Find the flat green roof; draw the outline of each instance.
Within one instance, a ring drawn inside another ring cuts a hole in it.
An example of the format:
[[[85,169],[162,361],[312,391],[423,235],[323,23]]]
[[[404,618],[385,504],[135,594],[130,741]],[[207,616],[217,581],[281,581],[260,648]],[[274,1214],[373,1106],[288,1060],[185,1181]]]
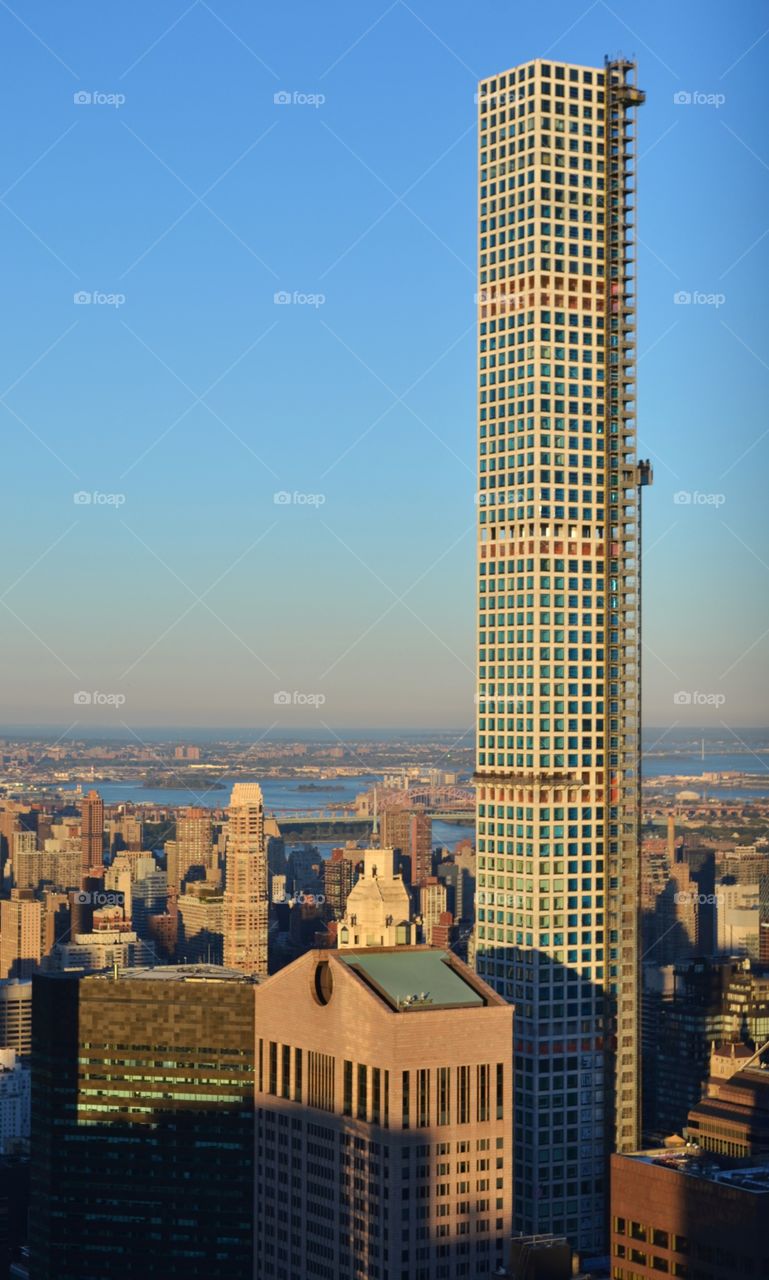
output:
[[[343,950],[337,953],[342,960],[382,992],[393,1005],[403,1011],[418,1010],[432,1007],[483,1006],[486,1001],[447,961],[447,953],[441,950],[414,950],[404,948],[387,952],[370,951],[348,952]]]

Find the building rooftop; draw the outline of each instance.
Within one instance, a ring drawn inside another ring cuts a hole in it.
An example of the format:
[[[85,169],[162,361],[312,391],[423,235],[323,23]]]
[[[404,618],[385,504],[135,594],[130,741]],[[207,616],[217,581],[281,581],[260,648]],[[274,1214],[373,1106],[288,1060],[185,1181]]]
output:
[[[688,1176],[713,1182],[745,1191],[764,1195],[769,1193],[769,1157],[765,1163],[753,1163],[755,1158],[741,1161],[704,1150],[698,1147],[690,1145],[679,1149],[657,1149],[627,1154],[627,1158],[641,1163],[665,1167]]]
[[[394,1008],[403,1012],[435,1008],[484,1006],[488,1001],[463,973],[452,965],[448,953],[439,949],[402,947],[392,950],[378,950],[370,947],[360,951],[338,951],[339,958],[380,994]]]
[[[257,979],[240,971],[213,964],[198,964],[160,965],[152,967],[120,968],[117,981],[134,980],[193,982],[217,982],[253,984]],[[105,971],[93,976],[103,980],[114,980],[114,973]]]
[[[261,787],[258,783],[237,782],[233,784],[229,807],[248,806],[261,806],[263,802],[263,795]]]

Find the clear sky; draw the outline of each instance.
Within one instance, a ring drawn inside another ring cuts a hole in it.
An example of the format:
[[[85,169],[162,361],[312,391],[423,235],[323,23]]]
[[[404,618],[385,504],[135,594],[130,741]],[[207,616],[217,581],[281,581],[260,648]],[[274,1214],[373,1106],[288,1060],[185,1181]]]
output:
[[[253,5],[242,0],[9,3],[0,6],[2,145],[2,530],[0,722],[175,725],[471,726],[473,718],[475,367],[475,80],[537,55],[599,65],[605,53],[637,56],[648,103],[639,114],[639,415],[642,454],[655,458],[656,481],[645,504],[645,721],[652,725],[766,725],[769,641],[767,256],[769,252],[769,146],[765,130],[769,11],[763,3],[515,3],[499,0],[346,0]],[[124,697],[122,706],[94,702],[94,693]]]

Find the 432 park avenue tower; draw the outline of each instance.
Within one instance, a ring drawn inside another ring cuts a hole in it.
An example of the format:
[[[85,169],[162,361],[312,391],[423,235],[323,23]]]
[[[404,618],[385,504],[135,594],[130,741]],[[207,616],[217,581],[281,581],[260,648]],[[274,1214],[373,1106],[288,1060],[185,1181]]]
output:
[[[515,1217],[520,1232],[563,1232],[583,1251],[599,1250],[605,1241],[609,1151],[637,1149],[639,1138],[638,860],[640,801],[640,488],[651,479],[648,464],[637,461],[635,409],[635,108],[644,101],[631,61],[608,61],[600,68],[536,60],[482,81],[479,87],[479,379],[477,873],[476,967],[481,976],[515,1005]]]

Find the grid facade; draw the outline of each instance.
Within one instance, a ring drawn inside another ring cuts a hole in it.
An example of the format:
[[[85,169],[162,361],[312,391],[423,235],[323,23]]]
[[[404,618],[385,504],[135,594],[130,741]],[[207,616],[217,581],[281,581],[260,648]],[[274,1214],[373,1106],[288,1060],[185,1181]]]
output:
[[[104,976],[46,975],[34,978],[30,1243],[33,1280],[172,1280],[250,1280],[253,1254],[254,988],[249,979],[211,966],[168,966],[113,980]]]
[[[224,922],[223,952],[225,965],[254,976],[265,977],[268,971],[269,900],[267,856],[262,792],[258,784],[236,783],[233,789],[228,815],[225,863]]]
[[[521,1231],[565,1233],[582,1250],[600,1249],[605,1237],[608,1148],[633,1149],[638,1143],[638,1014],[637,977],[639,774],[639,489],[648,471],[636,461],[635,442],[633,228],[634,107],[643,102],[630,62],[607,63],[602,69],[538,60],[481,82],[479,93],[479,370],[477,872],[475,955],[478,973],[516,1005],[515,1211]]]

